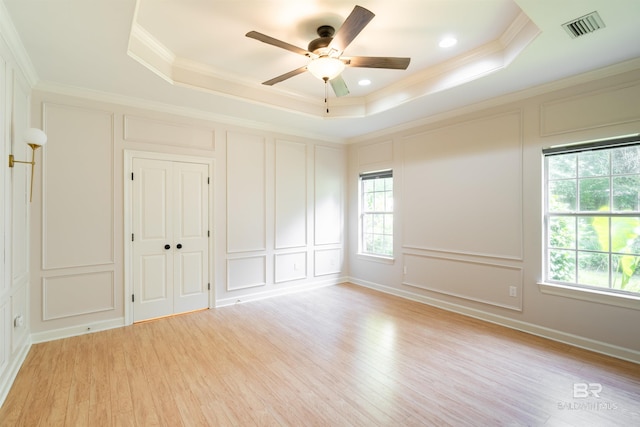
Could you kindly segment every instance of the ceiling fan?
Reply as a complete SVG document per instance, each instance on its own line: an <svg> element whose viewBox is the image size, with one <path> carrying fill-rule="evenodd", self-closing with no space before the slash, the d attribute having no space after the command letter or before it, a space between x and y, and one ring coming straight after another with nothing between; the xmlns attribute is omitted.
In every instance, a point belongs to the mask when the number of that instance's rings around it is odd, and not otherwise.
<svg viewBox="0 0 640 427"><path fill-rule="evenodd" d="M310 42L306 50L285 42L255 31L248 32L246 36L277 47L311 58L310 62L306 65L264 82L263 85L273 85L307 71L326 83L330 83L336 96L340 97L350 93L341 74L346 66L366 68L406 69L410 62L410 58L391 57L370 57L358 56L352 57L342 56L343 52L354 39L375 16L371 11L356 5L337 32L332 26L324 25L317 28L318 37Z"/></svg>

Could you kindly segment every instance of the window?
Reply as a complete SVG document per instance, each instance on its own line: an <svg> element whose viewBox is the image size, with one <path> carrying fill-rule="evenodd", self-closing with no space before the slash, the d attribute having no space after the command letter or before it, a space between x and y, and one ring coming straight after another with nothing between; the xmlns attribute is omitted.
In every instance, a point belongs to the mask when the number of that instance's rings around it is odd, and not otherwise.
<svg viewBox="0 0 640 427"><path fill-rule="evenodd" d="M391 169L384 171L361 174L360 179L361 209L361 232L360 253L388 257L393 257L393 177Z"/></svg>
<svg viewBox="0 0 640 427"><path fill-rule="evenodd" d="M545 281L549 282L621 293L640 294L640 137L636 136L551 148L542 151L545 156L545 221L546 261Z"/></svg>

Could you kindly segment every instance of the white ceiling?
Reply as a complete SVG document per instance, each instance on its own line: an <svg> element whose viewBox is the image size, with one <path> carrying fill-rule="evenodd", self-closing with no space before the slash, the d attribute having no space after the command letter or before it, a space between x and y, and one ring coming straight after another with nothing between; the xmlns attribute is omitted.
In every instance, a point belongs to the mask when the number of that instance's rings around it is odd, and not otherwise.
<svg viewBox="0 0 640 427"><path fill-rule="evenodd" d="M99 98L125 101L180 113L340 141L588 71L640 57L640 0L629 0L314 0L1 0L35 69L39 88L70 93L90 93ZM252 29L305 49L319 25L328 24L338 29L357 3L376 15L343 53L348 56L389 56L412 57L408 70L348 68L342 73L351 93L342 98L329 97L329 115L324 106L324 83L306 72L270 87L260 83L306 64L309 58L244 37ZM607 27L573 40L561 24L597 10ZM447 34L455 36L459 43L449 50L438 47L439 39ZM366 77L373 83L363 88L356 83Z"/></svg>

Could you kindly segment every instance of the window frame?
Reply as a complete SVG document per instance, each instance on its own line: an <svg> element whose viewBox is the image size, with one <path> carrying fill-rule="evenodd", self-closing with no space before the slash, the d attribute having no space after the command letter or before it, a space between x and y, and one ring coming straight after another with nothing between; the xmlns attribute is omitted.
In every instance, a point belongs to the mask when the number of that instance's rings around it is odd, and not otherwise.
<svg viewBox="0 0 640 427"><path fill-rule="evenodd" d="M367 259L372 259L381 262L393 262L394 258L394 245L395 237L394 226L392 225L391 234L383 233L383 235L391 237L391 254L384 253L368 252L365 249L365 241L366 233L364 229L366 215L391 215L394 221L395 219L394 211L396 206L392 206L391 210L375 211L367 211L365 205L365 194L364 187L366 181L382 178L393 178L393 170L390 168L380 170L364 172L360 173L358 179L358 207L359 211L358 220L358 255ZM390 191L393 199L394 189L394 182L392 179L392 186L391 190L385 190L384 192Z"/></svg>
<svg viewBox="0 0 640 427"><path fill-rule="evenodd" d="M574 211L555 212L550 209L549 158L553 156L570 154L635 146L640 146L640 133L607 139L550 147L542 150L543 156L543 243L542 282L538 284L543 293L557 295L636 309L640 309L640 291L630 291L612 288L611 278L614 273L614 267L610 260L618 254L610 245L607 251L595 251L607 254L609 260L608 267L609 280L608 287L596 286L551 279L550 252L553 248L550 241L550 218L573 218L576 222L582 217L607 217L609 222L613 218L630 217L640 217L640 206L632 211L614 211L611 203L613 199L611 190L609 191L609 206L612 208L605 212L593 211L580 211L580 206L576 205ZM585 249L581 249L577 240L573 249L566 249L573 251L577 255L582 252L591 252ZM610 190L615 174L610 170L606 176L609 180ZM579 184L576 188L576 204L580 201ZM576 257L575 267L577 275L579 262ZM581 176L574 177L576 184L580 182ZM574 279L577 283L579 279L576 274Z"/></svg>

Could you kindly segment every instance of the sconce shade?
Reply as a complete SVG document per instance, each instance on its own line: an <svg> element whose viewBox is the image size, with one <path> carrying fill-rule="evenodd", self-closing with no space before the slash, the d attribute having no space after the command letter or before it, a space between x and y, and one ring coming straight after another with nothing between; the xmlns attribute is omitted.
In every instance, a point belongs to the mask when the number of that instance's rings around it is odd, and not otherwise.
<svg viewBox="0 0 640 427"><path fill-rule="evenodd" d="M25 131L24 138L26 143L30 145L42 146L46 144L47 140L47 136L41 129L35 128L30 128Z"/></svg>
<svg viewBox="0 0 640 427"><path fill-rule="evenodd" d="M317 78L321 80L331 80L337 77L344 70L345 66L344 62L336 58L325 56L312 60L307 66L308 71Z"/></svg>

